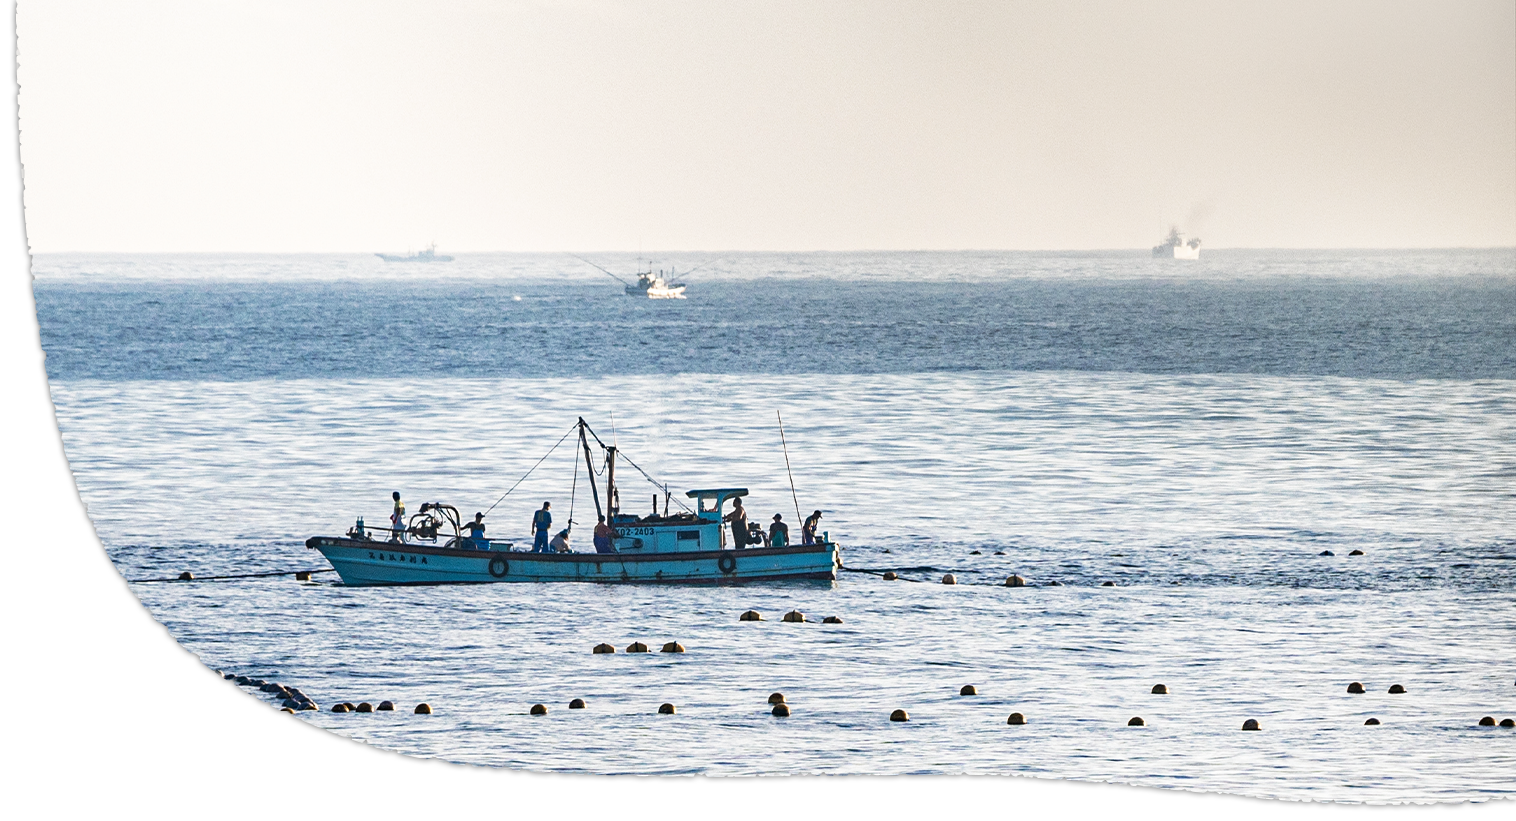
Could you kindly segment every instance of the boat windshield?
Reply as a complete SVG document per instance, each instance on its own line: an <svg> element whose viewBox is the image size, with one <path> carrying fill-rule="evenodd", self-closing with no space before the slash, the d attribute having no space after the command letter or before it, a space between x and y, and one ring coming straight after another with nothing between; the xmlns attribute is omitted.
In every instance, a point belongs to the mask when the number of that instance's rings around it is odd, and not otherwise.
<svg viewBox="0 0 1516 821"><path fill-rule="evenodd" d="M721 511L727 499L749 495L746 488L721 488L717 489L692 490L687 492L687 496L698 500L697 505L701 518L709 519L713 518L717 519L721 518Z"/></svg>

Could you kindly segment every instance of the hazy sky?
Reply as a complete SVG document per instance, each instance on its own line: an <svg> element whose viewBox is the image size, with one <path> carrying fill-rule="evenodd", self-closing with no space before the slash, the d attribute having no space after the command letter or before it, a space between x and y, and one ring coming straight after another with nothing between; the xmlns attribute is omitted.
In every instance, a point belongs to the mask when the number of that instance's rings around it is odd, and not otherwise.
<svg viewBox="0 0 1516 821"><path fill-rule="evenodd" d="M1152 245L1171 221L1218 247L1396 247L1516 245L1516 3L1501 2L918 2L446 2L20 1L19 20L21 135L28 237L35 251L401 251L435 239L447 250L669 249L1136 248Z"/></svg>

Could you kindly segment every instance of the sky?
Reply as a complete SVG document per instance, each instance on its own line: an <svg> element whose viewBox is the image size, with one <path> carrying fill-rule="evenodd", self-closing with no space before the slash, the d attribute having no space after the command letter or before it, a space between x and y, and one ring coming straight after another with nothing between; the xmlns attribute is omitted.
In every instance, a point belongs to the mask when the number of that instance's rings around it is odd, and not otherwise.
<svg viewBox="0 0 1516 821"><path fill-rule="evenodd" d="M19 0L19 128L28 239L33 252L354 252L411 250L435 240L443 251L990 249L1147 248L1174 223L1214 247L1483 247L1516 245L1516 4L1505 2L959 2L432 0L421 2Z"/></svg>

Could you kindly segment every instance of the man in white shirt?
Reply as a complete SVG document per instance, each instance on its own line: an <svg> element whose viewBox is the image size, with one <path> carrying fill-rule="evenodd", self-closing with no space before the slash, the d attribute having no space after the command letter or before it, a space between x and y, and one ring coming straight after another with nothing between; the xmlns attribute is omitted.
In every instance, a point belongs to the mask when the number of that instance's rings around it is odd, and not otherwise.
<svg viewBox="0 0 1516 821"><path fill-rule="evenodd" d="M553 537L549 544L551 552L562 553L568 553L572 552L568 542L569 530L563 530Z"/></svg>

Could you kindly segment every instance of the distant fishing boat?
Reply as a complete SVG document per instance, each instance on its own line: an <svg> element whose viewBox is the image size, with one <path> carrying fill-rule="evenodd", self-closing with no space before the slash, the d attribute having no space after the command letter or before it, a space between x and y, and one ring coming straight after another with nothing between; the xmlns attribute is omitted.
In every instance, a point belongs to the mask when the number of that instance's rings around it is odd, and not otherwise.
<svg viewBox="0 0 1516 821"><path fill-rule="evenodd" d="M1201 241L1197 237L1186 240L1176 227L1171 227L1169 234L1163 243L1153 247L1152 253L1155 258L1170 258L1175 259L1198 260Z"/></svg>
<svg viewBox="0 0 1516 821"><path fill-rule="evenodd" d="M386 262L448 262L453 261L454 257L447 255L440 255L436 253L436 246L434 242L421 251L405 255L379 253L375 254Z"/></svg>
<svg viewBox="0 0 1516 821"><path fill-rule="evenodd" d="M650 263L645 271L639 272L636 282L631 282L599 265L581 257L571 254L574 258L599 270L609 276L623 283L625 295L655 299L686 299L684 293L687 287L686 283L675 281L679 277L674 269L670 268L667 279L661 269L655 274ZM686 272L686 276L714 262L714 259Z"/></svg>
<svg viewBox="0 0 1516 821"><path fill-rule="evenodd" d="M459 512L452 504L424 503L399 534L390 528L366 528L361 520L342 537L313 536L306 546L322 553L346 584L355 586L514 582L687 583L724 584L779 580L834 580L841 563L839 547L822 533L815 544L764 545L734 549L723 526L726 502L748 495L747 489L734 487L690 490L686 495L695 505L678 512L669 511L673 496L667 486L656 482L626 457L621 457L663 493L663 510L654 494L650 514L640 516L621 510L616 479L618 448L603 443L581 418L559 444L576 431L598 517L604 515L613 533L606 553L541 553L516 550L512 541L467 537ZM605 474L604 503L593 478L599 469ZM592 441L603 453L600 469L593 462Z"/></svg>
<svg viewBox="0 0 1516 821"><path fill-rule="evenodd" d="M630 283L625 286L625 294L633 296L642 296L652 299L685 299L684 292L687 286L682 283L672 283L664 279L661 270L655 275L650 268L646 272L640 273L637 283Z"/></svg>

